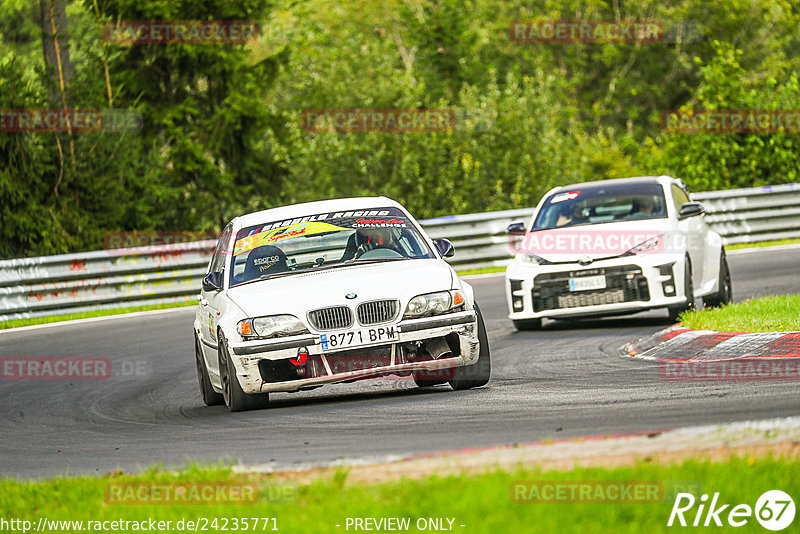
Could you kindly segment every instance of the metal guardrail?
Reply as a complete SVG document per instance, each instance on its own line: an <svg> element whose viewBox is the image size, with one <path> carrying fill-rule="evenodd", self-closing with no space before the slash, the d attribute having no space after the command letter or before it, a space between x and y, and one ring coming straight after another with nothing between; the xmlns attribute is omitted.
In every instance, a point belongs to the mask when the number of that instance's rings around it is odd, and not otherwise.
<svg viewBox="0 0 800 534"><path fill-rule="evenodd" d="M708 214L706 220L711 227L723 236L728 244L792 238L800 238L800 183L764 187L696 193L690 196L695 200L702 201L706 206Z"/></svg>
<svg viewBox="0 0 800 534"><path fill-rule="evenodd" d="M197 293L215 241L201 241L190 243L122 249L0 261L0 321L120 307L191 301ZM704 202L707 209L706 221L730 243L739 243L800 237L800 183L756 188L696 193L691 198ZM432 238L446 237L454 243L457 252L452 262L459 270L506 265L511 257L506 228L511 223L528 219L536 209L523 209L442 217L420 221Z"/></svg>

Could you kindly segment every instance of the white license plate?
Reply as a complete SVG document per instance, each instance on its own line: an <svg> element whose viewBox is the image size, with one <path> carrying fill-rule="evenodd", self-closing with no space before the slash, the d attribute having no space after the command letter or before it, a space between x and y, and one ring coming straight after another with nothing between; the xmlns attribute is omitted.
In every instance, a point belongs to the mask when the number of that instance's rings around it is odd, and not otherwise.
<svg viewBox="0 0 800 534"><path fill-rule="evenodd" d="M320 335L320 343L323 351L330 350L336 350L363 345L378 343L394 342L399 340L399 331L396 326L379 327L358 329L345 332L325 334Z"/></svg>
<svg viewBox="0 0 800 534"><path fill-rule="evenodd" d="M606 282L605 275L601 275L597 276L592 276L577 278L570 278L569 283L570 291L581 291L598 289L602 289L606 288Z"/></svg>

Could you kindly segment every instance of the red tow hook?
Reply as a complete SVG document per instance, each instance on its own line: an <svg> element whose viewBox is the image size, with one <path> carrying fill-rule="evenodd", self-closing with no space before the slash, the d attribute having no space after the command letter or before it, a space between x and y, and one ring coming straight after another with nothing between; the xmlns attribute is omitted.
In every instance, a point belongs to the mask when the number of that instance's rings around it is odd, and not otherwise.
<svg viewBox="0 0 800 534"><path fill-rule="evenodd" d="M292 359L288 360L295 366L300 366L306 363L308 356L308 349L304 347L299 349L298 350L296 359Z"/></svg>

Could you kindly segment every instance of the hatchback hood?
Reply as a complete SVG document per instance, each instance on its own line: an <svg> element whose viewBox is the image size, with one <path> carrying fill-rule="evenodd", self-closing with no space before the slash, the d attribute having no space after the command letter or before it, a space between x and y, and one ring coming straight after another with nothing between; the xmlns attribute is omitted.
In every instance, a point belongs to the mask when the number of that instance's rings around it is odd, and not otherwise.
<svg viewBox="0 0 800 534"><path fill-rule="evenodd" d="M292 314L302 319L308 311L323 307L346 304L352 307L362 302L379 299L399 299L402 307L415 295L454 288L454 278L450 267L441 259L418 259L341 267L281 277L245 284L228 290L228 297L250 317L278 314ZM347 295L356 296L348 299Z"/></svg>

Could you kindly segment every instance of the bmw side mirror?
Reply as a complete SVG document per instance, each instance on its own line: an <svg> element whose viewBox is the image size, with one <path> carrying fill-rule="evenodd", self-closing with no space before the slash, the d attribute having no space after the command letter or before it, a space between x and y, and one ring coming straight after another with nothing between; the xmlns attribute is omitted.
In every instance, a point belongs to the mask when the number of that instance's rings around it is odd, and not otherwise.
<svg viewBox="0 0 800 534"><path fill-rule="evenodd" d="M704 214L705 212L705 208L703 204L699 202L689 202L685 203L680 207L678 217L680 219L684 219Z"/></svg>
<svg viewBox="0 0 800 534"><path fill-rule="evenodd" d="M455 251L453 243L447 239L438 239L434 241L437 249L443 257L450 257L454 256Z"/></svg>
<svg viewBox="0 0 800 534"><path fill-rule="evenodd" d="M222 272L210 272L203 278L202 283L203 290L208 291L220 291L222 288Z"/></svg>
<svg viewBox="0 0 800 534"><path fill-rule="evenodd" d="M514 235L519 234L525 234L526 231L525 224L521 222L516 222L509 225L506 230L508 234Z"/></svg>

